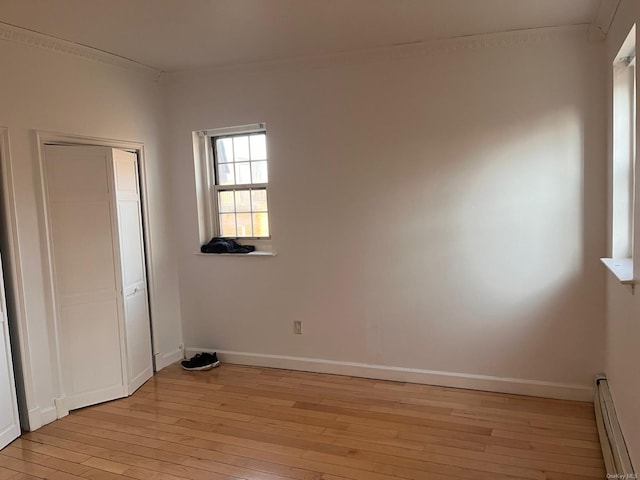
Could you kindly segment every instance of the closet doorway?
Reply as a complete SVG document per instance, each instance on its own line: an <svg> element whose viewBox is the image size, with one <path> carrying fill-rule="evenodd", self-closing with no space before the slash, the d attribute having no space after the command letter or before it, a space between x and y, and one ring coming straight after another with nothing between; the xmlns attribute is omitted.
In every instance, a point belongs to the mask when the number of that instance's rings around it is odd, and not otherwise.
<svg viewBox="0 0 640 480"><path fill-rule="evenodd" d="M61 395L59 413L130 395L153 375L153 360L140 173L140 151L95 145L54 144L43 141L41 145L41 167L51 289L51 298Z"/></svg>

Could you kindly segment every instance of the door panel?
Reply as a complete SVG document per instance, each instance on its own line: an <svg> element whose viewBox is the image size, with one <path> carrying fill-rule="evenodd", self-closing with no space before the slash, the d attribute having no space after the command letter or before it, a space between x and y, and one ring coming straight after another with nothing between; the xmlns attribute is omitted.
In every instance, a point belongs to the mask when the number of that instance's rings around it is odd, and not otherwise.
<svg viewBox="0 0 640 480"><path fill-rule="evenodd" d="M149 333L149 323L147 293L145 288L139 288L130 295L125 297L125 313L127 333L129 385L129 395L142 385L153 374L151 361L152 355Z"/></svg>
<svg viewBox="0 0 640 480"><path fill-rule="evenodd" d="M110 204L105 198L102 202L86 202L79 198L77 202L66 201L60 202L54 197L50 202L51 220L55 254L57 286L59 295L64 298L69 295L86 294L101 290L109 290L115 299L116 277L114 262Z"/></svg>
<svg viewBox="0 0 640 480"><path fill-rule="evenodd" d="M73 202L77 201L77 196L81 196L86 201L103 201L110 192L109 184L104 180L108 178L109 172L105 149L98 147L62 146L46 146L45 155L45 160L47 164L47 185L49 196L59 201L67 200ZM92 161L87 161L87 155L99 157Z"/></svg>
<svg viewBox="0 0 640 480"><path fill-rule="evenodd" d="M61 360L67 408L74 409L126 395L122 352L124 348L124 331L121 310L120 282L117 266L117 237L115 233L115 214L113 206L113 188L109 150L98 147L64 146L45 146L45 164L55 290L61 347Z"/></svg>
<svg viewBox="0 0 640 480"><path fill-rule="evenodd" d="M123 200L118 199L118 205L119 225L121 242L120 246L122 262L123 285L126 291L129 286L137 286L145 283L144 260L143 241L142 236L140 210L140 206L138 201Z"/></svg>
<svg viewBox="0 0 640 480"><path fill-rule="evenodd" d="M81 303L62 307L62 315L65 320L64 327L61 331L63 348L70 361L67 385L71 385L74 395L67 398L67 408L73 409L95 403L92 399L99 398L99 401L106 401L123 396L119 329L112 320L118 313L113 299L108 299L102 302Z"/></svg>
<svg viewBox="0 0 640 480"><path fill-rule="evenodd" d="M133 153L115 149L113 153L116 185L116 190L120 196L129 195L133 198L139 198L139 186L137 167L137 155Z"/></svg>
<svg viewBox="0 0 640 480"><path fill-rule="evenodd" d="M4 317L4 313L2 313L2 320L0 320L0 450L20 435L20 431L14 380L11 359L11 354L9 342L7 324Z"/></svg>
<svg viewBox="0 0 640 480"><path fill-rule="evenodd" d="M153 375L150 323L148 301L141 208L139 189L137 156L132 153L119 150L113 150L115 180L122 273L122 281L124 297L124 310L126 334L128 373L128 393L131 394Z"/></svg>
<svg viewBox="0 0 640 480"><path fill-rule="evenodd" d="M2 272L0 260L0 450L20 435L20 430L15 385L13 372L11 352L6 314L6 305Z"/></svg>

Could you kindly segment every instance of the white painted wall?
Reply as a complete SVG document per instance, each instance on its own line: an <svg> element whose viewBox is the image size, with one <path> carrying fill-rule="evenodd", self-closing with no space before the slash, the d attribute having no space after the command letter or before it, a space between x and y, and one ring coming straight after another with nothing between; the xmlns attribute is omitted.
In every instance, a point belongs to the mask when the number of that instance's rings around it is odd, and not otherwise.
<svg viewBox="0 0 640 480"><path fill-rule="evenodd" d="M640 466L640 376L638 366L638 347L640 340L640 293L637 286L634 294L630 287L621 285L612 274L607 274L607 314L606 337L606 372L615 406L631 458L637 471ZM606 42L606 63L602 68L607 74L607 92L612 90L612 63L634 23L640 22L640 5L637 1L622 0L615 17ZM607 96L608 125L609 139L612 139L612 112L611 95ZM640 266L640 258L636 253L634 260L636 272ZM636 208L635 217L636 229L640 222L640 213ZM636 199L640 192L636 184ZM611 151L608 156L611 166ZM609 232L612 227L609 221Z"/></svg>
<svg viewBox="0 0 640 480"><path fill-rule="evenodd" d="M143 142L146 153L153 269L155 285L154 324L155 345L161 354L170 354L178 349L181 339L180 313L175 260L172 246L173 228L168 218L171 210L170 187L161 131L164 111L161 101L161 87L152 76L74 56L57 53L23 44L1 40L0 45L0 61L2 68L0 79L0 125L9 127L10 153L19 255L18 268L5 268L20 276L18 287L24 290L23 312L18 319L21 323L21 363L27 374L26 399L32 428L55 417L54 398L59 396L52 345L52 324L46 308L47 300L43 283L42 233L39 226L38 205L40 201L35 129L69 134ZM8 264L8 254L3 252L4 260ZM15 325L12 333L15 341L16 331Z"/></svg>
<svg viewBox="0 0 640 480"><path fill-rule="evenodd" d="M580 385L588 391L594 373L603 369L605 272L597 259L605 253L606 225L603 44L587 41L585 31L565 38L498 47L464 49L399 60L375 60L314 68L300 64L228 71L173 74L169 86L169 121L179 253L180 289L185 344L191 347L319 359ZM273 243L277 257L243 258L194 255L199 249L191 131L266 121L269 143ZM292 334L292 321L304 321L304 335Z"/></svg>

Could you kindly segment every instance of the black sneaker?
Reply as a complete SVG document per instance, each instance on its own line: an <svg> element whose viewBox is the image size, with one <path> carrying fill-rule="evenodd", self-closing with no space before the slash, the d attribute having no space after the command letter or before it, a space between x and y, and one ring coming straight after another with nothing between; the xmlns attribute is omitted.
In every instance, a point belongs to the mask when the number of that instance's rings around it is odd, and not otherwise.
<svg viewBox="0 0 640 480"><path fill-rule="evenodd" d="M219 366L220 362L218 361L216 352L212 353L202 352L204 353L199 353L189 359L181 362L181 366L184 370L193 371L202 371L211 369L215 367Z"/></svg>

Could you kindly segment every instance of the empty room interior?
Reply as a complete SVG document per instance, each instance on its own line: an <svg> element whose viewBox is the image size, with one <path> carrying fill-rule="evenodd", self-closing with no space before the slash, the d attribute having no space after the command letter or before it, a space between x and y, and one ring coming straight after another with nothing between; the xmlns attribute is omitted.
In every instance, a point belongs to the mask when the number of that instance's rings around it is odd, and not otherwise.
<svg viewBox="0 0 640 480"><path fill-rule="evenodd" d="M636 51L640 0L0 0L0 480L181 480L508 480L635 479L640 468L640 291L640 169L636 168L637 102Z"/></svg>

